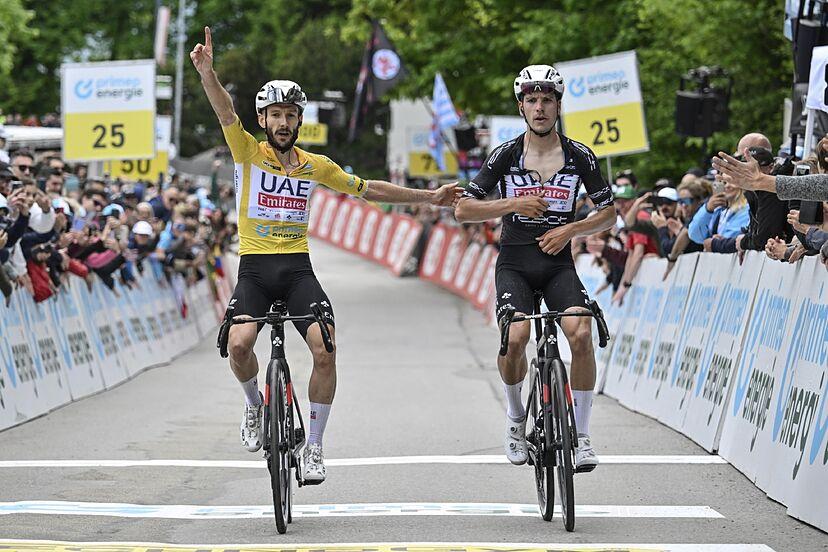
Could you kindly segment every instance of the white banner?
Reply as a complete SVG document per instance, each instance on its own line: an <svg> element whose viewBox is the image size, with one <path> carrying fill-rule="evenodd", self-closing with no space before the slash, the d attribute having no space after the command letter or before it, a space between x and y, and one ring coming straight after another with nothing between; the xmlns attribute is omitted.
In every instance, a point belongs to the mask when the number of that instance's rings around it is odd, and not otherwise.
<svg viewBox="0 0 828 552"><path fill-rule="evenodd" d="M61 82L64 113L116 112L149 110L155 112L155 60L135 60L131 61L97 62L91 63L63 64L61 68L62 77Z"/></svg>
<svg viewBox="0 0 828 552"><path fill-rule="evenodd" d="M489 153L500 145L515 138L527 130L526 124L523 118L518 116L492 116L490 119L490 136Z"/></svg>
<svg viewBox="0 0 828 552"><path fill-rule="evenodd" d="M699 344L702 354L694 382L687 382L693 386L684 406L686 413L681 427L675 427L710 452L717 450L721 428L722 415L732 388L734 372L740 357L745 330L748 324L757 286L765 260L764 254L752 251L747 253L741 267L736 256L701 256L696 273L696 281L705 280L714 284L718 290L715 309L711 313L706 333Z"/></svg>
<svg viewBox="0 0 828 552"><path fill-rule="evenodd" d="M752 481L756 483L759 473L766 473L774 468L772 435L773 415L772 408L779 399L784 368L785 355L783 348L785 337L792 328L794 311L793 301L796 294L797 272L790 265L766 259L758 286L749 325L746 331L742 354L734 380L731 401L725 411L719 454L741 471Z"/></svg>
<svg viewBox="0 0 828 552"><path fill-rule="evenodd" d="M828 285L828 274L816 256L802 261L797 288L799 292L796 302L797 312L794 325L788 332L790 344L786 364L792 366L793 376L789 381L783 376L782 391L774 408L772 433L778 449L785 452L775 456L779 473L774 483L769 483L768 493L773 497L783 495L790 515L817 526L824 530L828 529L828 503L824 492L828 487ZM781 494L779 488L790 490Z"/></svg>

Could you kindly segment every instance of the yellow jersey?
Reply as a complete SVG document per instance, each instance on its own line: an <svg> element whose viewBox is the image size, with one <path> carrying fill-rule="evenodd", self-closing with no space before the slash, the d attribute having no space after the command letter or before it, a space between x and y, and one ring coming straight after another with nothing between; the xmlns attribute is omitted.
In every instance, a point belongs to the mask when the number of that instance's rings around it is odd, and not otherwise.
<svg viewBox="0 0 828 552"><path fill-rule="evenodd" d="M314 188L320 184L337 191L360 197L366 192L367 184L365 180L347 173L326 156L310 153L294 147L298 157L299 167L288 173L267 141L259 142L245 130L237 116L233 124L221 127L235 163L234 177L235 195L240 242L239 254L279 254L308 252L307 230L310 210L309 199Z"/></svg>

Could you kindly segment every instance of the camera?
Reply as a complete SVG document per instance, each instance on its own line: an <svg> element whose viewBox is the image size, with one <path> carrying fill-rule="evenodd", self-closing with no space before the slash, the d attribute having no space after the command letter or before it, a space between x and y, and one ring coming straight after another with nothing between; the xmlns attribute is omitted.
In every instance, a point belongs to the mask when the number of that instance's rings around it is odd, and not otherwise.
<svg viewBox="0 0 828 552"><path fill-rule="evenodd" d="M14 191L23 187L23 182L19 180L12 180L10 183L10 188L13 192Z"/></svg>
<svg viewBox="0 0 828 552"><path fill-rule="evenodd" d="M810 174L811 170L810 165L801 163L795 165L793 176L805 176Z"/></svg>

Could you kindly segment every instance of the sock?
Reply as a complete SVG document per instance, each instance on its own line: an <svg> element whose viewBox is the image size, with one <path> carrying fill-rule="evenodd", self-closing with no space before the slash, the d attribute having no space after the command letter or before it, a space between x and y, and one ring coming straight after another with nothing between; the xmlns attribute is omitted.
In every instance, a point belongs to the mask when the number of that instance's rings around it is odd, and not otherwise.
<svg viewBox="0 0 828 552"><path fill-rule="evenodd" d="M574 402L574 412L577 430L579 435L589 435L589 426L593 397L593 391L589 390L572 390Z"/></svg>
<svg viewBox="0 0 828 552"><path fill-rule="evenodd" d="M521 391L523 382L518 382L520 383L510 385L504 383L504 388L507 401L507 416L513 421L517 422L523 420L525 417L525 412L521 397Z"/></svg>
<svg viewBox="0 0 828 552"><path fill-rule="evenodd" d="M256 376L247 381L240 383L244 391L245 395L246 404L253 406L259 406L262 402L258 387L258 381Z"/></svg>
<svg viewBox="0 0 828 552"><path fill-rule="evenodd" d="M308 444L317 444L321 446L324 433L331 407L332 405L310 402L310 429L308 439Z"/></svg>

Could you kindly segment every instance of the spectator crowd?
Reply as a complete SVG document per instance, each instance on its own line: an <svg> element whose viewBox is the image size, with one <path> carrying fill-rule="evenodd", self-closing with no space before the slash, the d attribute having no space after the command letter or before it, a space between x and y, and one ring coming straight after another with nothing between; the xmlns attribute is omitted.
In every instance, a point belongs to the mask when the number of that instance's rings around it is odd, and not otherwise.
<svg viewBox="0 0 828 552"><path fill-rule="evenodd" d="M226 193L220 193L217 184L210 190L197 187L193 182L176 178L162 183L125 181L107 177L91 178L84 165L68 166L56 152L35 153L24 148L9 152L9 163L0 161L0 290L8 306L12 293L29 293L37 303L53 298L64 289L71 278L82 279L90 288L98 282L116 293L140 285L139 274L148 273L173 287L185 317L184 287L222 268L215 260L236 238L236 229L226 212Z"/></svg>

